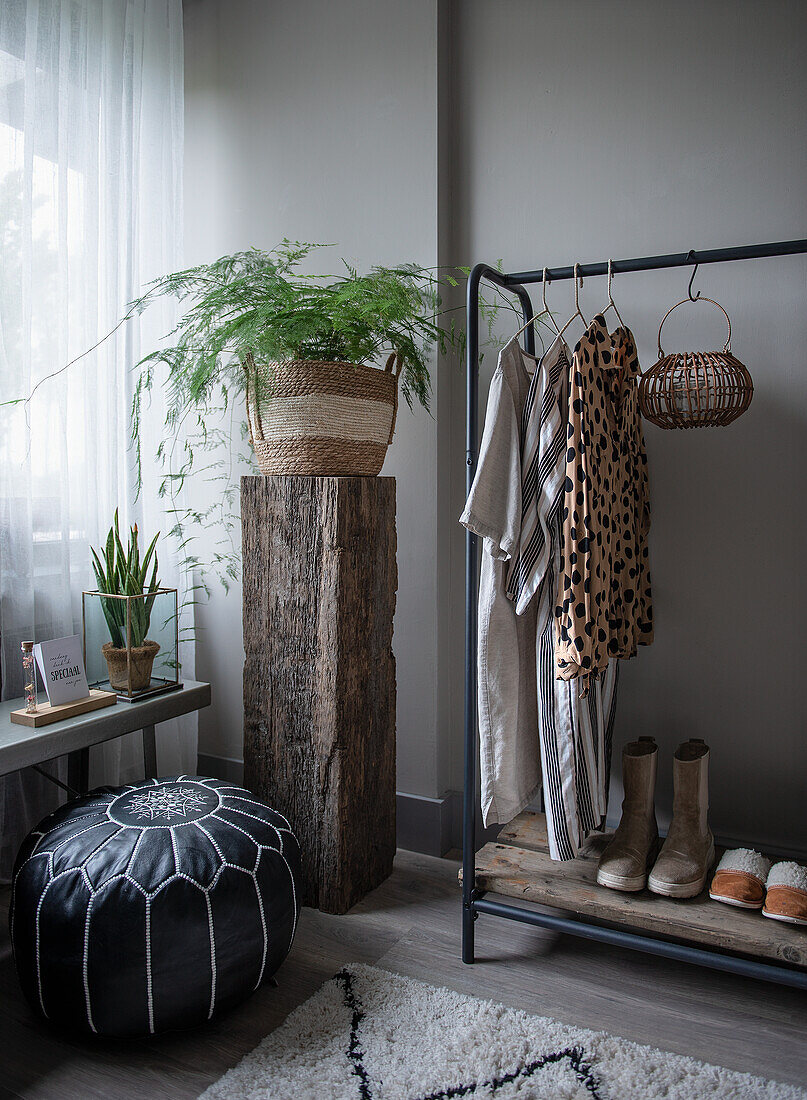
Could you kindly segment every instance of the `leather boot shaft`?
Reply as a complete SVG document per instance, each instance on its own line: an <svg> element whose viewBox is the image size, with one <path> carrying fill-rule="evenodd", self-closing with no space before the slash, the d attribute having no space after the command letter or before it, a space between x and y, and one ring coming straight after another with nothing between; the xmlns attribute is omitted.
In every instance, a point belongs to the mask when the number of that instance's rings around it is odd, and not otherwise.
<svg viewBox="0 0 807 1100"><path fill-rule="evenodd" d="M655 817L654 794L657 774L658 758L658 749L654 739L650 737L643 737L624 746L622 756L622 770L623 790L622 817L636 815L646 818Z"/></svg>
<svg viewBox="0 0 807 1100"><path fill-rule="evenodd" d="M621 820L612 840L601 856L598 867L597 880L599 884L614 889L631 892L643 889L646 883L648 865L655 853L658 835L655 814L654 793L657 770L658 751L654 738L644 737L625 746L622 755L622 775L624 792Z"/></svg>
<svg viewBox="0 0 807 1100"><path fill-rule="evenodd" d="M673 804L673 823L678 822L679 827L685 823L705 834L708 829L708 778L709 750L703 741L690 740L679 745L673 760L674 799Z"/></svg>
<svg viewBox="0 0 807 1100"><path fill-rule="evenodd" d="M672 822L660 854L647 882L650 890L665 896L686 898L697 895L704 888L708 874L714 860L714 842L708 823L708 787L709 749L702 740L691 739L678 746L673 763L674 797Z"/></svg>

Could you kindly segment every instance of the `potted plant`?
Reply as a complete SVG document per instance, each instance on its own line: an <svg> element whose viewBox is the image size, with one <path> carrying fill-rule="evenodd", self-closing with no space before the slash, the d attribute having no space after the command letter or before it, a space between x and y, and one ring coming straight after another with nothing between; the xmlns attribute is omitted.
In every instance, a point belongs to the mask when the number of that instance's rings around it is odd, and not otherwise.
<svg viewBox="0 0 807 1100"><path fill-rule="evenodd" d="M102 559L95 549L91 550L102 610L111 639L101 647L107 665L110 685L114 690L128 693L145 690L150 685L153 663L161 646L148 638L152 609L158 592L162 591L158 578L158 560L156 554L157 534L152 540L141 562L136 523L131 529L128 546L125 551L120 536L117 510L107 538Z"/></svg>
<svg viewBox="0 0 807 1100"><path fill-rule="evenodd" d="M171 335L174 343L151 352L139 361L132 399L131 434L138 475L142 464L140 429L144 406L155 386L164 390L166 431L155 456L164 469L158 488L174 524L168 535L179 545L185 575L194 574L188 591L207 590L206 574L217 573L225 589L239 573L237 481L232 475L234 465L220 451L232 442L232 433L219 418L243 401L244 428L263 473L377 475L395 429L399 391L411 409L416 401L428 410L431 384L427 359L433 347L463 349L465 331L441 322L453 311L443 308L442 289L456 288L467 267L439 274L415 264L373 268L362 276L346 262L341 275L302 275L299 268L320 245L286 241L269 253L254 248L159 278L151 283L102 342L161 298L174 297L184 313ZM217 483L201 510L184 502L179 495L186 478L197 473ZM211 560L202 563L190 550L195 538L192 529L221 530ZM491 345L497 342L494 325L501 303L481 302ZM16 399L27 403L45 379L27 397ZM372 365L386 358L385 369Z"/></svg>
<svg viewBox="0 0 807 1100"><path fill-rule="evenodd" d="M286 241L271 253L253 249L156 280L131 309L141 312L162 295L175 296L186 309L175 331L173 346L152 352L142 359L134 396L133 420L136 435L143 396L151 389L160 363L167 368L167 428L172 429L190 415L201 431L211 408L228 404L234 395L244 396L249 434L260 469L265 473L320 475L377 475L395 429L399 386L410 408L415 399L428 409L430 385L427 357L434 344L444 351L458 340L453 327L438 324L442 284L458 285L450 274L440 278L421 266L375 267L362 276L348 264L340 276L304 276L298 269L316 246ZM383 370L373 365L382 356L387 360Z"/></svg>

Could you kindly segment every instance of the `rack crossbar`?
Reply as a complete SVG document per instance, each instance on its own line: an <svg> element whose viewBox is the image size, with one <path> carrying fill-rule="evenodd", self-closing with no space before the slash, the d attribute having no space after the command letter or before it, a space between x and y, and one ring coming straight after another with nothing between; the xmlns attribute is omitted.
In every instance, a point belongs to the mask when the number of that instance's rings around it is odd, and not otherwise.
<svg viewBox="0 0 807 1100"><path fill-rule="evenodd" d="M686 253L669 254L610 261L612 274L616 274L681 267L711 263L730 262L747 259L755 259L807 253L807 240L788 241L699 251L691 250ZM512 287L518 284L529 284L543 281L543 269L507 274L496 273L500 278L491 280L505 287ZM578 275L584 277L608 275L608 261L577 265ZM575 267L571 266L547 269L548 282L574 279ZM486 270L485 277L491 278Z"/></svg>
<svg viewBox="0 0 807 1100"><path fill-rule="evenodd" d="M530 925L659 956L678 961L730 972L755 979L769 981L807 990L807 972L734 955L727 955L601 925L594 924L559 915L536 911L486 898L473 900L473 910Z"/></svg>

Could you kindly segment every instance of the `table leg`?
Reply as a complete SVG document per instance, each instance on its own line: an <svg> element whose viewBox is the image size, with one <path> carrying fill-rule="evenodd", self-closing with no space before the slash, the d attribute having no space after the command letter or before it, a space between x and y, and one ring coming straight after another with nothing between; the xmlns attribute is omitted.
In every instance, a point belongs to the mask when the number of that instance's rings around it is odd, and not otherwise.
<svg viewBox="0 0 807 1100"><path fill-rule="evenodd" d="M155 725L143 726L142 734L143 738L144 768L145 778L157 778L157 773L156 742Z"/></svg>
<svg viewBox="0 0 807 1100"><path fill-rule="evenodd" d="M68 754L68 770L67 785L82 796L87 792L89 785L89 747L84 747Z"/></svg>

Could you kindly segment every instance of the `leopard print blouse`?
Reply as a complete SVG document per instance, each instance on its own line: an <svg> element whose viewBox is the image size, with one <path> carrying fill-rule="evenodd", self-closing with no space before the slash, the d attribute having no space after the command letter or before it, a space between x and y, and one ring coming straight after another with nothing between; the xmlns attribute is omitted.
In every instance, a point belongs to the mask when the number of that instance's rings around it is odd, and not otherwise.
<svg viewBox="0 0 807 1100"><path fill-rule="evenodd" d="M564 680L579 679L584 694L612 657L634 657L638 645L649 645L653 639L652 607L647 542L650 520L647 462L637 398L638 358L632 332L623 326L610 335L602 315L595 316L575 349L570 381L563 519L563 550L555 612L557 677Z"/></svg>

